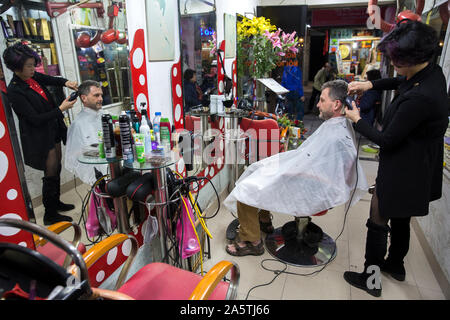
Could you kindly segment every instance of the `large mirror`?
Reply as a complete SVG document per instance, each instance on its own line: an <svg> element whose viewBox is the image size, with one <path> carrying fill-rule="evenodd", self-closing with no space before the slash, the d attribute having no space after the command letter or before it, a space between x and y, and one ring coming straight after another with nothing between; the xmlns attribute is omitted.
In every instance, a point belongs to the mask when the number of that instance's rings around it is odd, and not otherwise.
<svg viewBox="0 0 450 320"><path fill-rule="evenodd" d="M195 107L200 105L205 96L217 91L217 61L215 52L212 48L216 34L216 16L215 11L192 13L185 13L187 8L194 8L195 1L186 1L191 6L180 6L180 38L183 78L183 84L184 108L185 114L191 111ZM204 5L203 1L198 0L199 5ZM213 9L212 5L209 10ZM196 8L195 12L199 11Z"/></svg>
<svg viewBox="0 0 450 320"><path fill-rule="evenodd" d="M83 47L80 43L84 36L94 40L97 33L106 31L100 29L96 30L80 28L73 28L73 34L81 82L88 80L95 80L100 82L103 87L103 93L104 105L108 105L116 103L122 103L129 104L131 95L130 92L129 69L128 52L126 43L120 43L114 42L107 44L100 41L94 45L89 47Z"/></svg>
<svg viewBox="0 0 450 320"><path fill-rule="evenodd" d="M197 138L204 137L210 128L215 127L216 118L212 116L215 112L209 110L211 95L217 95L217 79L216 22L215 1L209 0L179 0L180 20L180 41L183 96L183 105L185 129L194 133ZM202 143L199 143L203 149L206 145L205 139L202 139ZM203 163L198 169L203 168L205 164Z"/></svg>

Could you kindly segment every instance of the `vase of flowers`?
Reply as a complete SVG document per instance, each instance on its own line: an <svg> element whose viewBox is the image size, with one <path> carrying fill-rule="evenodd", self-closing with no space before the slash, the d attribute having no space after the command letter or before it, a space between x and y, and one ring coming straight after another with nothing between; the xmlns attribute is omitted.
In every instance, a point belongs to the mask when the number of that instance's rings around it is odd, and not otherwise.
<svg viewBox="0 0 450 320"><path fill-rule="evenodd" d="M288 34L270 23L270 19L263 17L254 17L252 20L245 17L237 24L237 49L238 53L237 64L238 79L248 76L254 80L267 77L276 66L278 61L289 52L298 53L299 42L295 32ZM264 95L264 89L258 81L256 83L256 100L265 100Z"/></svg>

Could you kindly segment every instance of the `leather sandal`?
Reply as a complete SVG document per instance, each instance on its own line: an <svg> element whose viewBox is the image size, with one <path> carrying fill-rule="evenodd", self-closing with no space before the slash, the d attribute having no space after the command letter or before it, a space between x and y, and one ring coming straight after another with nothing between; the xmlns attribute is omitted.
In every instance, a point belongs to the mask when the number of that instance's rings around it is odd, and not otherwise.
<svg viewBox="0 0 450 320"><path fill-rule="evenodd" d="M245 245L244 247L240 247L237 242L236 240L232 242L232 245L234 245L236 251L235 252L231 252L228 248L228 246L225 248L227 253L233 256L245 256L250 255L259 256L263 254L264 254L264 247L262 239L258 245L254 245L250 242L249 241L245 241Z"/></svg>

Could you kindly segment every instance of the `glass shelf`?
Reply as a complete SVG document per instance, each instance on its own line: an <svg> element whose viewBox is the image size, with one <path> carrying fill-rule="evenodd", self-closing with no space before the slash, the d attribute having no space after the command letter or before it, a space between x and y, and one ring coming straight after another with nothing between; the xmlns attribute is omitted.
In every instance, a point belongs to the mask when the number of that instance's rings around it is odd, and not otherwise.
<svg viewBox="0 0 450 320"><path fill-rule="evenodd" d="M122 161L122 158L118 157L115 158L115 160L108 160L105 158L101 158L97 156L92 156L81 154L77 159L80 163L87 164L107 164L114 163Z"/></svg>
<svg viewBox="0 0 450 320"><path fill-rule="evenodd" d="M148 170L159 169L167 167L172 165L178 162L181 158L180 154L176 152L170 151L170 153L168 154L163 158L153 161L155 162L151 162L147 159L146 162L142 163L136 161L136 159L133 163L129 163L123 162L123 166L131 169L140 170Z"/></svg>

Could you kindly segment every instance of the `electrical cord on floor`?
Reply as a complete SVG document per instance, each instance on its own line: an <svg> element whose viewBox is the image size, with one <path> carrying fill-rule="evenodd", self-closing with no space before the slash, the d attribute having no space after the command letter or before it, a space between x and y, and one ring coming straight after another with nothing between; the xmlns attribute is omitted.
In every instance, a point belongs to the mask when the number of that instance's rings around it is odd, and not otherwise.
<svg viewBox="0 0 450 320"><path fill-rule="evenodd" d="M275 273L274 278L270 282L255 286L250 288L246 296L245 300L248 300L251 291L255 289L260 287L267 286L273 283L279 275L284 274L282 273L300 276L308 276L320 273L322 271L334 260L337 247L337 241L342 234L344 230L348 212L355 193L357 188L358 182L358 165L359 150L361 138L361 134L358 139L357 147L356 160L356 179L355 186L352 193L349 202L348 200L348 205L345 211L343 225L341 230L337 237L334 240L336 245L333 250L330 260L325 263L321 268L315 271L305 274L286 271L288 266L287 264L277 259L266 259L262 260L260 264L263 269ZM271 269L264 267L264 262L268 262L266 261L271 261L278 262L284 265L284 269L282 270L275 269Z"/></svg>

